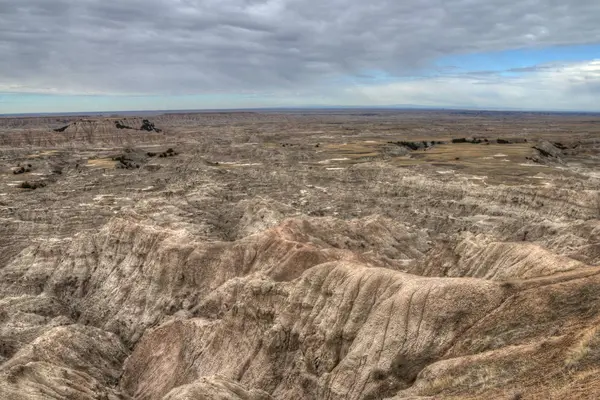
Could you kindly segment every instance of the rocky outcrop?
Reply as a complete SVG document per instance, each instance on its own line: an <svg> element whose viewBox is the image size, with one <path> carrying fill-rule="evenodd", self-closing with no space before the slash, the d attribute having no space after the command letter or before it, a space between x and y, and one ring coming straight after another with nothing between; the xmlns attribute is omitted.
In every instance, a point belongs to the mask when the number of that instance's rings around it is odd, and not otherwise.
<svg viewBox="0 0 600 400"><path fill-rule="evenodd" d="M500 304L503 298L503 290L491 284L474 280L441 280L433 278L420 278L384 269L371 269L355 264L333 262L312 268L293 284L276 284L262 280L243 280L235 287L223 287L211 295L196 312L208 318L176 320L149 332L144 336L125 366L125 387L132 396L141 399L157 399L174 387L194 381L198 377L219 373L253 387L264 388L276 398L363 398L370 393L389 393L412 384L423 367L441 356L452 344L460 332ZM452 301L455 306L451 313L440 316L440 299ZM186 353L184 360L177 356Z"/></svg>
<svg viewBox="0 0 600 400"><path fill-rule="evenodd" d="M179 386L168 393L163 399L166 400L186 400L190 399L199 400L212 400L216 399L223 400L270 400L273 398L265 392L257 389L248 390L238 383L219 376L205 377L199 379L191 384Z"/></svg>
<svg viewBox="0 0 600 400"><path fill-rule="evenodd" d="M561 161L561 156L563 155L562 150L560 147L547 141L540 141L533 147L538 153L540 157L559 162Z"/></svg>
<svg viewBox="0 0 600 400"><path fill-rule="evenodd" d="M488 242L483 235L476 237L470 236L463 240L450 250L443 245L431 252L425 260L414 267L411 272L428 276L469 277L501 281L520 279L526 279L552 275L590 267L574 259L556 254L538 245L527 242Z"/></svg>
<svg viewBox="0 0 600 400"><path fill-rule="evenodd" d="M566 281L562 274L596 273L596 269L559 257L531 244L483 242L477 238L466 239L454 249L463 258L445 271L445 277L434 277L436 271L420 271L423 277L403 272L407 259L422 260L428 248L424 234L376 217L345 222L330 218L289 219L233 242L202 242L185 232L170 230L128 219L115 219L97 234L85 234L68 241L29 247L0 272L6 313L18 313L2 324L3 342L14 344L4 349L6 380L3 385L20 400L19 385L29 385L30 390L64 390L52 371L84 371L74 395L59 398L85 398L87 391L103 391L114 398L175 399L193 395L241 399L286 398L362 399L390 397L402 391L422 394L435 390L441 378L431 378L431 369L451 358L469 357L491 346L523 345L541 336L547 320L553 327L560 322L551 313L558 313L563 322L594 302L574 303L568 297L573 290L592 294L595 280L573 280L561 291L535 288L539 279L555 279L556 284ZM115 346L120 349L116 356L103 353L83 362L78 354L100 351ZM73 343L80 350L46 349L46 343ZM124 364L120 390L116 385L115 374L130 348L132 353ZM17 365L27 365L25 375L15 380ZM498 327L498 321L513 321L512 330ZM523 307L531 307L536 316L524 317ZM42 384L27 383L42 375L47 376ZM539 322L537 328L529 325L533 318ZM18 310L30 310L23 317Z"/></svg>
<svg viewBox="0 0 600 400"><path fill-rule="evenodd" d="M8 361L0 365L0 391L5 400L24 400L33 398L83 400L94 400L99 398L112 399L121 399L125 398L117 387L120 374L120 367L128 353L116 336L96 328L74 325L52 328L21 349Z"/></svg>
<svg viewBox="0 0 600 400"><path fill-rule="evenodd" d="M201 243L188 236L184 231L173 231L128 220L114 220L97 235L85 235L64 244L47 244L27 249L10 264L0 271L3 281L0 288L6 295L38 294L43 293L63 299L79 311L79 321L100 326L117 333L128 343L137 341L146 327L156 323L165 315L172 314L181 309L189 309L212 290L233 278L255 273L265 275L276 281L285 281L294 279L313 266L330 260L347 260L399 270L404 263L392 258L357 253L340 247L336 244L314 243L320 238L309 235L314 226L298 221L290 220L277 227L232 243ZM403 251L414 256L419 254L418 245L409 244L419 236L395 237L388 231L386 236L380 236L385 228L374 221L361 221L356 224L371 226L372 236L365 230L366 239L378 237L389 242L391 257L406 257ZM345 237L341 231L338 240L351 246L352 228ZM134 322L131 315L137 316Z"/></svg>

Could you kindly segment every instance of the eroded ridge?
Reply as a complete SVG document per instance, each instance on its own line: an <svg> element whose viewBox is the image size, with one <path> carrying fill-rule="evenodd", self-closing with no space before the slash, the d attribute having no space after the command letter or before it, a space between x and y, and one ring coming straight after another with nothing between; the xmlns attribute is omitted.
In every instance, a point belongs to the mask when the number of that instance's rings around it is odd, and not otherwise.
<svg viewBox="0 0 600 400"><path fill-rule="evenodd" d="M453 114L295 114L225 113L157 116L150 121L114 117L104 120L18 120L1 124L2 159L5 164L0 201L0 398L9 400L44 399L176 400L193 399L381 399L596 398L600 390L595 376L600 365L600 206L596 126L562 116L551 120L573 134L539 133L517 138L514 133L533 121L487 116L486 125L496 127L493 139L447 131L450 119L474 130L480 121ZM34 189L20 185L22 181L46 183ZM430 121L431 135L423 138L424 121ZM18 136L19 128L32 131L30 136Z"/></svg>

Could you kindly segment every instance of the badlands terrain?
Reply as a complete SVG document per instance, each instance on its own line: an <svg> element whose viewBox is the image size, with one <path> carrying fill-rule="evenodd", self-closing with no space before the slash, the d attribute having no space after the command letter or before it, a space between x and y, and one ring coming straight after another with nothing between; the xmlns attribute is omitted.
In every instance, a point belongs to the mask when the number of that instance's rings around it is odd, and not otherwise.
<svg viewBox="0 0 600 400"><path fill-rule="evenodd" d="M480 112L346 110L340 111L167 114L148 116L0 118L0 399L146 400L389 399L600 399L600 115Z"/></svg>

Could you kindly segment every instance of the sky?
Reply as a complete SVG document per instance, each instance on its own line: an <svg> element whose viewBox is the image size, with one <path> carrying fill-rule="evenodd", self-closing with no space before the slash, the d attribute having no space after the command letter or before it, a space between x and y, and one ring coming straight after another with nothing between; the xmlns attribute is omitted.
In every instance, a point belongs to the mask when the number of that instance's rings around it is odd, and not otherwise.
<svg viewBox="0 0 600 400"><path fill-rule="evenodd" d="M0 0L0 113L20 113L328 106L414 106L460 108L577 111L600 111L600 1L587 0L326 0Z"/></svg>

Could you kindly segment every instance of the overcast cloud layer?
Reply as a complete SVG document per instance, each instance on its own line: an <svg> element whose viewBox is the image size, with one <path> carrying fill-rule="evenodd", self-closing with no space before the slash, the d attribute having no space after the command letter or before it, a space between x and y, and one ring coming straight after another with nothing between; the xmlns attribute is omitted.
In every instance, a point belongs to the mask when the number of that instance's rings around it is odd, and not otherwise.
<svg viewBox="0 0 600 400"><path fill-rule="evenodd" d="M491 81L483 76L446 76L408 82L376 84L365 78L369 71L382 71L394 77L417 76L437 59L448 55L546 46L600 43L600 2L587 0L523 0L516 2L501 0L369 0L49 0L0 0L0 92L76 94L133 94L172 95L222 93L250 93L279 96L297 93L309 99L328 93L390 104L430 101L440 105L440 100L428 99L435 90L443 97L446 90L469 83L487 87L464 94L465 102L508 96L518 100L550 87L548 81L560 82L560 93L600 93L600 64L592 62L555 68L558 77L548 70L523 71L523 77L511 80L505 89L499 75Z"/></svg>

